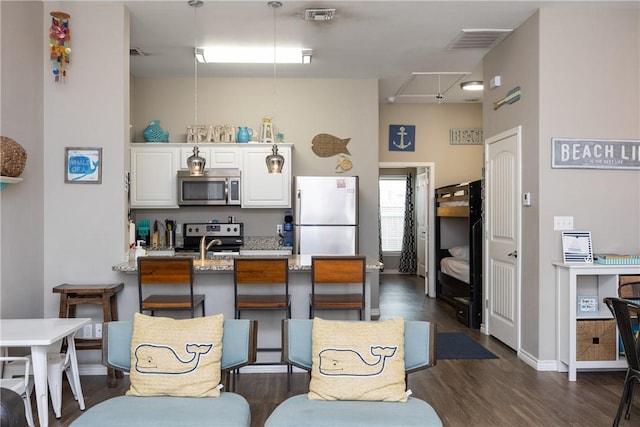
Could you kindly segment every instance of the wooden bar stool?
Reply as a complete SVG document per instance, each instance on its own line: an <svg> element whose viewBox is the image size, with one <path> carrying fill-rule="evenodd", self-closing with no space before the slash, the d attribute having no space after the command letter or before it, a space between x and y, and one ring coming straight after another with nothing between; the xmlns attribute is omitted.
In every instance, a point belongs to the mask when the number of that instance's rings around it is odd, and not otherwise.
<svg viewBox="0 0 640 427"><path fill-rule="evenodd" d="M291 318L291 300L288 283L288 259L281 257L249 257L245 258L234 258L234 284L235 318L240 320L242 310L256 310L260 311L269 310L281 311L286 319ZM257 348L257 351L274 352L281 352L283 347ZM290 375L292 371L291 365L287 364L287 389L290 390Z"/></svg>
<svg viewBox="0 0 640 427"><path fill-rule="evenodd" d="M102 306L104 322L114 321L118 320L117 300L116 294L124 288L124 283L108 284L93 284L89 285L81 284L76 285L64 283L53 288L53 293L60 293L60 299L59 318L76 318L76 305L85 304L93 304ZM102 349L102 338L75 338L76 350ZM123 372L108 367L108 387L116 387L116 378L123 378Z"/></svg>
<svg viewBox="0 0 640 427"><path fill-rule="evenodd" d="M312 292L309 299L309 318L314 318L316 310L357 310L359 314L359 319L364 320L365 305L366 257L362 256L312 256ZM346 287L347 291L340 292L337 285Z"/></svg>

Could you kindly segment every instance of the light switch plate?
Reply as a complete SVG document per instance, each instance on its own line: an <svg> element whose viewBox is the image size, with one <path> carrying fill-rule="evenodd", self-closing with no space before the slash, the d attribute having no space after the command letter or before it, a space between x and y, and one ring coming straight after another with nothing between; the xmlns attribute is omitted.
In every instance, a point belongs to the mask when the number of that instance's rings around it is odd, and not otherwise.
<svg viewBox="0 0 640 427"><path fill-rule="evenodd" d="M95 338L102 338L102 323L95 323L95 329L94 327L95 333Z"/></svg>
<svg viewBox="0 0 640 427"><path fill-rule="evenodd" d="M574 216L554 216L554 231L570 231L574 229Z"/></svg>

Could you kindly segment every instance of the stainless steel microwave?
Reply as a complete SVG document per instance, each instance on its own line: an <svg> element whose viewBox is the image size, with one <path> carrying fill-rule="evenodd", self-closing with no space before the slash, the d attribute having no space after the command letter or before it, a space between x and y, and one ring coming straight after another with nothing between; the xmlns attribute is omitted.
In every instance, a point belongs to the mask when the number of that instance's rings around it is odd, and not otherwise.
<svg viewBox="0 0 640 427"><path fill-rule="evenodd" d="M239 169L215 169L207 171L204 176L191 176L188 170L180 170L177 177L178 187L178 205L186 206L201 205L241 205L241 181Z"/></svg>

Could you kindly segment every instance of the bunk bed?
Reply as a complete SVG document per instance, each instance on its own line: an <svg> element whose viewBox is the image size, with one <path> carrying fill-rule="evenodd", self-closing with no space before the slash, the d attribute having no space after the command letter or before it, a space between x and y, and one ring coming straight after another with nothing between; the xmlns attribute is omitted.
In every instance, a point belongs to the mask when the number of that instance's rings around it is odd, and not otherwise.
<svg viewBox="0 0 640 427"><path fill-rule="evenodd" d="M456 309L457 320L466 326L477 329L482 322L482 263L483 231L482 198L483 180L457 184L435 189L436 204L435 237L437 279L436 288L437 297L450 304Z"/></svg>

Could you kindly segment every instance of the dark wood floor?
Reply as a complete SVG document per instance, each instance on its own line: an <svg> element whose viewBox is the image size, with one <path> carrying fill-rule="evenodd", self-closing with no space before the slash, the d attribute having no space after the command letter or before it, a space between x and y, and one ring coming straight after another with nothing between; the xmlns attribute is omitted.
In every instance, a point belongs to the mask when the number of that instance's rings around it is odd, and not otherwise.
<svg viewBox="0 0 640 427"><path fill-rule="evenodd" d="M464 327L456 322L453 309L444 303L424 296L423 279L411 276L382 275L380 290L381 319L400 316L407 319L428 320L438 324L439 331L449 332L464 331L497 355L500 359L484 360L440 360L435 367L409 375L409 385L414 397L426 400L434 407L446 427L468 426L497 427L526 426L547 426L598 427L611 425L619 400L624 379L624 372L579 373L577 382L569 382L565 373L536 371L517 358L515 352L496 340ZM290 396L307 392L309 379L305 373L293 374L292 392L286 392L286 374L254 374L240 375L236 390L250 402L253 427L262 426L265 420L278 403ZM83 376L81 380L87 409L112 396L124 394L128 387L128 378L122 379L117 388L106 388L106 376ZM61 420L55 420L52 411L50 426L65 427L81 414L65 382L64 399ZM640 426L640 400L637 396L630 420L621 420L620 427Z"/></svg>

